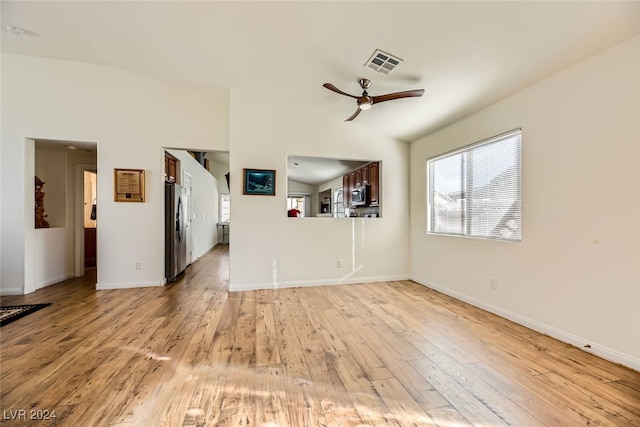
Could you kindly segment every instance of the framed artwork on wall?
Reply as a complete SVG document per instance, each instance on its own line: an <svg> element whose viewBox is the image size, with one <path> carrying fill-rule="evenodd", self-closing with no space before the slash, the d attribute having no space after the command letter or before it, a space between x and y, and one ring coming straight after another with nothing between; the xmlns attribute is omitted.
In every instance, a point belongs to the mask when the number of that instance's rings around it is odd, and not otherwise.
<svg viewBox="0 0 640 427"><path fill-rule="evenodd" d="M116 168L114 171L114 200L121 202L145 202L145 171L142 169L120 169Z"/></svg>
<svg viewBox="0 0 640 427"><path fill-rule="evenodd" d="M276 172L275 170L255 169L249 169L245 168L243 171L243 195L268 195L275 196L275 176Z"/></svg>

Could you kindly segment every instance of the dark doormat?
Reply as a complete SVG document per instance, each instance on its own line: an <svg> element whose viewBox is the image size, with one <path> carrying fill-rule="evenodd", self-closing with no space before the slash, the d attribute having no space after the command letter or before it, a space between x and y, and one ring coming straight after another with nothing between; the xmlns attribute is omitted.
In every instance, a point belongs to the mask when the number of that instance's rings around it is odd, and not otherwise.
<svg viewBox="0 0 640 427"><path fill-rule="evenodd" d="M45 304L33 304L13 306L4 306L0 307L0 326L3 326L25 316L41 309L51 304L50 302Z"/></svg>

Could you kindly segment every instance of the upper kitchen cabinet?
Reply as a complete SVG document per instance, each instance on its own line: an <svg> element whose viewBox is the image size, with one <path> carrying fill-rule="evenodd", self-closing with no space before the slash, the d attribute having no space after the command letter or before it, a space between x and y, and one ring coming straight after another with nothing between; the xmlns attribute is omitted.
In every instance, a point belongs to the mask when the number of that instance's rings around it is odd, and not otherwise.
<svg viewBox="0 0 640 427"><path fill-rule="evenodd" d="M164 166L164 175L165 181L170 182L176 182L177 170L177 165L178 161L177 158L166 152L165 151Z"/></svg>
<svg viewBox="0 0 640 427"><path fill-rule="evenodd" d="M375 162L368 165L367 171L368 177L368 181L367 181L370 186L370 206L378 206L380 197L379 184L379 162Z"/></svg>
<svg viewBox="0 0 640 427"><path fill-rule="evenodd" d="M343 176L343 203L344 207L346 207L350 206L351 198L351 196L350 187L351 189L350 178L348 174Z"/></svg>
<svg viewBox="0 0 640 427"><path fill-rule="evenodd" d="M380 186L379 182L380 172L380 162L371 162L343 176L343 189L345 196L345 204L350 207L378 207L380 204ZM366 199L365 203L356 203L353 198L354 190L362 186L366 186Z"/></svg>

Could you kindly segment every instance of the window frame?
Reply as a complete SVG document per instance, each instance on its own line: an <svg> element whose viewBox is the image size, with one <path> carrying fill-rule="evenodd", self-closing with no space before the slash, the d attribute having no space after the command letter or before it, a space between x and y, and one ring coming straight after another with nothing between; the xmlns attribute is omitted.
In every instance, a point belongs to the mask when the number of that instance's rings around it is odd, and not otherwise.
<svg viewBox="0 0 640 427"><path fill-rule="evenodd" d="M231 199L229 193L220 193L219 196L219 222L225 223L230 221L230 203ZM225 205L229 205L226 208Z"/></svg>
<svg viewBox="0 0 640 427"><path fill-rule="evenodd" d="M426 159L426 234L431 235L438 235L520 243L522 238L522 128L517 128L511 130ZM514 218L517 223L516 233L515 237L493 235L489 232L473 234L472 228L474 224L472 220L473 202L469 200L468 194L473 194L472 177L474 172L473 167L473 160L469 161L466 157L473 159L474 150L512 139L516 142L513 147L516 158L516 169L514 173L516 187L513 193L517 210ZM437 162L446 159L453 159L456 155L461 155L460 178L460 211L460 232L444 231L434 231L436 227L434 210L436 206L434 199L435 167L431 167ZM506 218L506 214L501 219Z"/></svg>

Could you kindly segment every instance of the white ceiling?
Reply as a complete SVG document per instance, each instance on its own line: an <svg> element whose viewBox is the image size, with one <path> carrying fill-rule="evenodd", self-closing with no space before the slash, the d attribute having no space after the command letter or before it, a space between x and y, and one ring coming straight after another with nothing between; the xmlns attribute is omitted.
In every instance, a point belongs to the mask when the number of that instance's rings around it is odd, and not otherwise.
<svg viewBox="0 0 640 427"><path fill-rule="evenodd" d="M16 37L2 30L2 52L90 62L114 66L176 84L205 88L263 87L273 89L274 96L311 87L319 89L305 93L304 102L328 105L323 110L339 123L356 111L355 101L321 88L322 83L329 82L346 92L359 95L358 77L372 80L371 95L420 88L426 89L424 97L387 102L362 113L356 120L397 139L412 141L640 32L640 2L558 2L437 2L291 1L287 2L249 1L226 2L210 1L137 2L7 1L2 0L2 25L11 24L25 29L24 36ZM377 47L401 58L403 62L389 75L383 75L363 66Z"/></svg>
<svg viewBox="0 0 640 427"><path fill-rule="evenodd" d="M305 184L318 185L327 182L343 175L348 172L352 171L370 162L365 160L351 160L327 158L303 156L287 156L287 179Z"/></svg>
<svg viewBox="0 0 640 427"><path fill-rule="evenodd" d="M44 151L51 151L70 152L77 151L97 154L97 144L95 143L76 141L69 141L53 140L39 139L35 141L35 148Z"/></svg>

